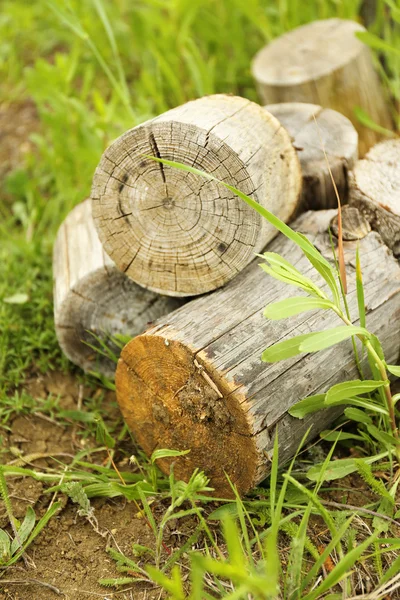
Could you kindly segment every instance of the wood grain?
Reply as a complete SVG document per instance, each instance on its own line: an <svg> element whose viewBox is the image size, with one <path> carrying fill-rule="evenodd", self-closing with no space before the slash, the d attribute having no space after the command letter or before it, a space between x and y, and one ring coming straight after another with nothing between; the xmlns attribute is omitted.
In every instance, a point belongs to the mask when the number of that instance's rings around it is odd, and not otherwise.
<svg viewBox="0 0 400 600"><path fill-rule="evenodd" d="M379 232L382 238L389 248L391 248L396 256L400 256L400 173L399 169L400 159L400 140L398 139L388 140L376 145L370 150L364 159L357 162L349 178L350 187L349 198L350 204L358 208L371 225L373 229Z"/></svg>
<svg viewBox="0 0 400 600"><path fill-rule="evenodd" d="M353 21L334 18L313 22L295 29L274 40L260 51L255 57L252 64L252 70L261 100L265 104L273 104L281 102L308 102L336 110L351 120L359 135L359 155L364 156L368 149L382 139L382 135L361 124L355 116L354 111L355 107L361 107L375 123L389 129L393 126L383 89L374 68L369 48L356 37L355 33L366 31L363 26Z"/></svg>
<svg viewBox="0 0 400 600"><path fill-rule="evenodd" d="M177 308L183 303L177 299L160 296L138 286L117 269L112 261L103 250L93 223L91 212L91 201L87 200L74 208L62 224L58 232L53 251L54 302L55 329L60 346L69 359L86 371L96 370L109 377L114 377L116 363L91 349L87 344L99 346L92 334L102 338L110 349L119 355L119 348L112 342L111 337L117 334L132 336L139 334L151 323L161 316Z"/></svg>
<svg viewBox="0 0 400 600"><path fill-rule="evenodd" d="M336 111L312 104L297 102L289 102L265 106L266 110L275 116L287 131L291 137L299 158L303 176L302 197L300 206L302 210L337 208L337 199L329 171L331 170L342 204L347 203L348 188L347 173L353 167L358 157L358 134L351 121Z"/></svg>
<svg viewBox="0 0 400 600"><path fill-rule="evenodd" d="M218 288L238 274L275 235L275 230L259 217L257 213L231 192L216 182L149 160L146 154L183 163L207 172L243 191L287 222L296 209L300 194L301 182L300 166L288 134L275 118L256 104L239 97L216 95L196 100L174 109L125 133L106 150L95 173L92 190L94 222L105 250L120 269L136 282L149 289L173 296L196 295Z"/></svg>
<svg viewBox="0 0 400 600"><path fill-rule="evenodd" d="M270 321L263 317L264 306L281 299L299 295L299 290L270 277L260 269L258 259L223 289L192 301L165 317L143 335L132 340L122 351L116 374L117 398L127 423L142 447L149 454L157 448L191 449L189 455L176 459L174 469L177 477L187 480L195 467L202 469L210 478L216 494L230 494L225 472L244 494L268 474L274 435L279 430L280 463L289 459L297 449L303 434L311 427L310 439L326 428L339 413L341 409L325 410L298 421L288 415L288 409L305 396L326 391L331 385L358 376L350 340L318 353L302 355L270 365L261 361L261 353L266 347L297 335L334 327L342 323L331 311L313 311L280 321ZM353 322L357 323L357 303L355 285L355 251L359 242L364 280L368 328L381 339L388 362L396 363L400 348L400 267L377 233L371 232L362 239L344 243L349 284L348 301ZM327 259L332 261L330 242L326 229L337 211L307 212L295 222L296 229L307 234ZM321 279L299 249L280 234L267 249L282 255L307 276L321 284ZM160 466L167 472L171 461L164 459Z"/></svg>

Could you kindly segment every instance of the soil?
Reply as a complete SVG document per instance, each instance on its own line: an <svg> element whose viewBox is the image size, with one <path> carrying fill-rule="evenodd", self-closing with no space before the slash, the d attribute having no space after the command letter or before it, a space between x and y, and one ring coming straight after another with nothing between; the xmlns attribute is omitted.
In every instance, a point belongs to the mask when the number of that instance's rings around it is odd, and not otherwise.
<svg viewBox="0 0 400 600"><path fill-rule="evenodd" d="M146 583L125 586L126 591L109 591L98 583L99 578L114 578L123 576L115 569L115 563L105 551L110 546L119 550L133 559L132 543L153 546L154 536L134 503L129 503L123 498L91 500L99 526L99 534L86 519L77 515L77 507L59 495L64 507L48 524L27 552L31 566L26 566L22 560L7 570L0 582L0 600L51 600L59 596L72 600L86 600L90 598L133 598L150 600L162 597L158 588ZM81 436L74 425L62 424L45 415L17 415L8 425L10 429L4 436L0 463L22 466L21 461L15 455L20 453L30 461L27 467L43 471L47 468L56 466L56 461L68 464L79 449L95 446L95 440ZM28 384L29 392L38 398L45 398L50 393L60 398L59 405L62 410L76 409L79 398L97 395L99 390L83 388L72 374L54 373L44 377L38 377ZM15 517L22 519L28 506L32 506L38 518L47 510L52 494L45 494L47 485L29 478L8 478L7 481ZM114 394L109 392L103 400L109 417L115 417L116 408ZM0 502L0 527L8 528L8 519L3 506ZM46 457L37 458L33 454L40 454ZM97 458L107 459L106 455Z"/></svg>

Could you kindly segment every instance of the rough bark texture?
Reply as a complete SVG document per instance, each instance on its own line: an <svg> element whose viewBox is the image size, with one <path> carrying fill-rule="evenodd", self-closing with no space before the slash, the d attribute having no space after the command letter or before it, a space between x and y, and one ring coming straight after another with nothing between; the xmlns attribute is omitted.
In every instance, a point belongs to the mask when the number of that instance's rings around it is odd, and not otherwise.
<svg viewBox="0 0 400 600"><path fill-rule="evenodd" d="M219 287L237 275L275 235L275 230L240 199L217 182L152 161L146 155L177 161L202 170L240 189L286 221L290 219L297 206L301 184L300 166L288 134L275 118L261 107L245 99L232 96L214 95L187 103L125 133L106 150L95 173L92 191L94 221L105 250L123 272L145 288L174 296L183 296L199 294Z"/></svg>
<svg viewBox="0 0 400 600"><path fill-rule="evenodd" d="M334 109L348 117L353 123L359 134L359 153L362 157L383 136L360 124L354 113L355 107L360 107L379 125L391 129L392 122L379 79L373 65L370 51L354 34L366 30L356 22L338 19L329 19L310 23L298 28L280 37L261 50L253 60L252 69L262 102L266 104L281 102L308 102Z"/></svg>
<svg viewBox="0 0 400 600"><path fill-rule="evenodd" d="M370 223L372 228L380 233L383 240L393 251L396 256L400 256L400 139L395 139L380 143L370 150L364 159L357 162L349 178L350 187L349 198L350 204L358 208Z"/></svg>
<svg viewBox="0 0 400 600"><path fill-rule="evenodd" d="M177 308L182 304L181 300L160 296L138 286L118 270L102 248L92 220L90 199L74 208L62 224L57 235L53 255L54 301L55 327L60 346L69 359L86 371L96 370L109 377L114 377L115 363L90 348L87 343L100 347L93 334L102 338L110 349L119 355L119 350L109 337L118 334L133 336L139 334L151 323L161 316Z"/></svg>
<svg viewBox="0 0 400 600"><path fill-rule="evenodd" d="M350 341L318 353L297 356L291 359L271 364L262 363L260 356L265 347L293 336L336 326L342 323L329 311L314 311L281 321L270 321L263 317L264 306L285 297L299 295L299 291L266 275L259 267L256 260L227 286L211 295L194 300L159 321L156 326L131 341L122 351L116 374L117 398L126 421L144 450L149 454L157 448L191 449L191 453L175 460L175 475L186 480L196 466L204 470L218 494L230 494L224 471L244 494L268 474L275 431L279 430L280 462L286 461L296 451L304 433L312 425L310 438L329 425L340 409L320 411L300 421L288 416L288 409L305 396L325 391L333 384L358 376ZM388 362L397 362L400 346L400 267L377 233L372 232L358 242L344 242L349 284L348 302L353 319L357 313L355 282L355 251L359 242L364 279L368 327L381 338ZM332 260L329 236L325 231L336 211L308 212L295 222L296 229L307 233L327 259ZM280 234L267 249L287 257L303 274L321 282L302 252ZM170 462L162 459L159 466L167 472Z"/></svg>
<svg viewBox="0 0 400 600"><path fill-rule="evenodd" d="M303 177L301 210L337 208L337 200L328 167L328 161L342 204L346 203L348 190L347 177L348 170L353 167L358 157L358 134L351 122L341 114L333 110L324 108L317 105L298 102L267 105L265 108L278 119L291 136L300 161Z"/></svg>

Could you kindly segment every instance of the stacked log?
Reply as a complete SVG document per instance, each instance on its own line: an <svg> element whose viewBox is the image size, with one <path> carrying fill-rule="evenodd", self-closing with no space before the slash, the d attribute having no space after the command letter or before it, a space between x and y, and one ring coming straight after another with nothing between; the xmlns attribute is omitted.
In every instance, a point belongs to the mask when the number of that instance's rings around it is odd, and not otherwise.
<svg viewBox="0 0 400 600"><path fill-rule="evenodd" d="M201 179L193 173L176 169L149 159L147 155L178 162L204 171L244 192L285 221L290 220L298 204L301 185L300 165L288 134L275 117L251 101L234 96L214 95L196 100L174 109L125 133L106 150L94 175L92 193L94 222L105 250L120 270L137 283L153 291L173 296L198 295L218 288L237 275L276 234L275 229L234 194L214 181Z"/></svg>
<svg viewBox="0 0 400 600"><path fill-rule="evenodd" d="M382 139L382 134L360 123L354 111L357 107L363 109L372 120L381 127L392 129L392 121L378 76L374 68L370 51L355 35L359 32L364 32L365 28L356 22L334 18L313 22L295 29L274 40L260 51L255 57L252 64L252 70L260 97L264 104L272 104L286 102L303 102L316 104L336 110L351 120L359 134L359 153L361 157L375 144Z"/></svg>
<svg viewBox="0 0 400 600"><path fill-rule="evenodd" d="M231 191L218 181L239 189L285 222L303 210L335 208L337 201L329 170L333 175L342 203L349 197L350 206L343 208L343 232L347 270L354 270L356 246L360 245L369 328L380 337L388 362L396 362L400 348L400 267L387 246L400 255L400 213L397 203L399 144L393 141L373 147L364 160L357 162L357 130L361 156L380 138L376 132L360 125L354 116L354 106L362 107L379 126L391 128L391 121L368 49L354 36L364 28L355 23L333 19L304 26L271 43L254 59L253 70L265 108L237 96L214 95L189 102L126 132L105 151L94 176L90 200L76 207L62 224L54 248L54 294L56 333L66 355L85 370L112 376L115 366L108 355L120 352L113 339L120 334L134 337L121 352L116 374L117 399L127 423L144 450L149 454L161 447L191 452L175 459L175 476L187 481L196 467L205 471L218 495L230 495L226 474L243 495L268 474L275 432L279 430L279 455L281 464L294 454L306 430L312 425L311 437L330 424L341 409L329 409L295 422L287 412L297 401L357 375L351 342L316 354L300 355L268 366L259 359L264 348L294 336L339 325L333 313L312 311L283 321L269 321L262 316L266 305L297 293L283 283L267 276L253 258L266 247L286 258L315 282L320 278L301 251ZM338 234L336 210L303 213L294 226L309 237L327 259L333 261L328 227ZM351 315L356 315L357 298L353 276L349 278L348 301ZM91 348L98 337L106 347L105 356ZM164 458L159 464L166 473L172 462ZM153 158L185 164L184 170ZM214 178L200 178L195 170L205 171Z"/></svg>
<svg viewBox="0 0 400 600"><path fill-rule="evenodd" d="M293 456L305 432L312 425L310 438L326 427L341 409L320 411L299 421L292 418L287 411L299 400L309 395L325 392L332 385L358 376L351 341L315 354L303 354L281 362L266 364L261 361L261 352L269 346L297 335L337 326L341 323L332 311L313 311L282 321L271 321L264 318L263 311L269 303L298 294L298 290L267 276L260 268L258 259L224 288L210 295L191 301L130 342L122 351L116 374L117 399L127 424L144 450L149 454L158 448L190 449L190 453L173 460L175 476L187 481L196 466L206 472L217 495L231 494L226 473L241 493L247 492L268 474L275 432L279 431L279 458L282 463ZM376 232L367 232L363 240L345 242L345 255L349 278L348 299L350 314L357 315L357 296L355 288L355 252L359 242L362 263L368 326L381 340L388 362L398 360L400 345L400 267ZM326 231L335 211L307 212L294 225L297 230L306 233L327 259L333 261L329 236ZM320 278L298 247L280 234L267 248L286 258L304 274L320 284ZM170 459L158 461L165 472L169 471Z"/></svg>
<svg viewBox="0 0 400 600"><path fill-rule="evenodd" d="M97 371L108 377L114 377L115 363L107 354L107 350L119 355L120 348L113 342L113 338L119 334L129 337L139 334L158 318L170 312L183 303L177 299L160 296L135 284L121 273L103 250L93 223L89 199L74 208L61 225L55 242L53 254L55 329L59 343L66 356L85 371ZM107 348L103 348L96 338L100 338ZM94 350L92 346L98 347L98 351Z"/></svg>
<svg viewBox="0 0 400 600"><path fill-rule="evenodd" d="M280 103L264 107L278 119L281 124L288 132L291 137L299 158L303 177L302 196L300 204L301 210L336 208L338 203L330 172L331 171L342 204L347 203L348 185L348 171L352 169L358 157L358 135L356 130L349 120L338 112L317 105L298 102Z"/></svg>
<svg viewBox="0 0 400 600"><path fill-rule="evenodd" d="M383 141L371 149L363 160L358 161L350 175L350 186L349 203L359 209L375 230L379 232L386 245L393 251L396 256L400 256L400 139Z"/></svg>

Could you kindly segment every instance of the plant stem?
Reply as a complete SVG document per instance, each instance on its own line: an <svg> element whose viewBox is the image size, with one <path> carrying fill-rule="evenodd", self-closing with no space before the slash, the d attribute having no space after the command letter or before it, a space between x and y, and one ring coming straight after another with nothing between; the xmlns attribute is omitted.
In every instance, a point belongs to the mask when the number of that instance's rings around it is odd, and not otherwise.
<svg viewBox="0 0 400 600"><path fill-rule="evenodd" d="M365 336L361 334L356 334L374 361L380 373L381 377L384 382L384 390L389 417L392 434L396 441L395 451L398 462L400 465L400 441L398 428L396 422L394 404L390 388L390 384L385 365L373 347L369 339ZM334 309L336 313L343 321L347 325L352 326L352 322L343 313L340 309Z"/></svg>

